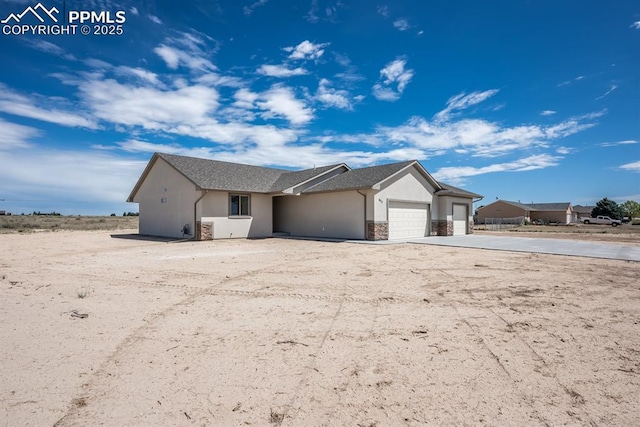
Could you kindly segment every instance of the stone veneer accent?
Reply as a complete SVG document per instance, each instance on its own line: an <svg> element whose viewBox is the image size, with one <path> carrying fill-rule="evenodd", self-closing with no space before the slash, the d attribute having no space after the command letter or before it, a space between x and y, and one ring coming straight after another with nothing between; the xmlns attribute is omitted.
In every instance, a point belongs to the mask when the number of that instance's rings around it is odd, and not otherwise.
<svg viewBox="0 0 640 427"><path fill-rule="evenodd" d="M468 231L467 229L468 234L473 234L474 232L474 222L472 219L469 223Z"/></svg>
<svg viewBox="0 0 640 427"><path fill-rule="evenodd" d="M432 235L437 236L453 236L453 222L444 220L433 220L431 226L432 224Z"/></svg>
<svg viewBox="0 0 640 427"><path fill-rule="evenodd" d="M199 220L197 223L197 233L196 240L213 240L213 223L201 223Z"/></svg>
<svg viewBox="0 0 640 427"><path fill-rule="evenodd" d="M388 222L379 222L367 221L367 233L366 240L388 240Z"/></svg>

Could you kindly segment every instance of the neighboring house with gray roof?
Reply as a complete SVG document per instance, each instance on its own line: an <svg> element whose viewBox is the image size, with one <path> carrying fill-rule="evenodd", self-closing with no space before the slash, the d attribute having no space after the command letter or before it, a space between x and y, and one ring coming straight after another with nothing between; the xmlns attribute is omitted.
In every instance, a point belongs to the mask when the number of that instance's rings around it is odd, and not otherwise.
<svg viewBox="0 0 640 427"><path fill-rule="evenodd" d="M576 222L576 218L571 203L567 202L553 203L537 203L525 204L517 202L502 200L497 200L487 205L477 209L477 220L478 224L484 224L495 219L501 219L523 217L524 221L530 222L541 221L545 223L550 223L567 224Z"/></svg>
<svg viewBox="0 0 640 427"><path fill-rule="evenodd" d="M576 216L576 218L578 222L583 218L589 218L591 217L591 213L595 207L596 206L582 205L573 205L573 210Z"/></svg>
<svg viewBox="0 0 640 427"><path fill-rule="evenodd" d="M467 234L473 231L472 204L480 195L438 182L416 160L356 169L352 169L344 163L296 171L247 165L159 153L155 153L126 201L139 203L139 234L170 237L190 237L200 240L224 238L248 238L269 237L279 233L298 236L380 240L420 237L431 235Z"/></svg>

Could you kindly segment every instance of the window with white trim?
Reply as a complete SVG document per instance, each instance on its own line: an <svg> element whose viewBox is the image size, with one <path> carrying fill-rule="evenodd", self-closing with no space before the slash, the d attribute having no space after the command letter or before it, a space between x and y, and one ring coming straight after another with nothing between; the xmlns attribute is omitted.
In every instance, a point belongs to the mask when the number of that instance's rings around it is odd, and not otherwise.
<svg viewBox="0 0 640 427"><path fill-rule="evenodd" d="M250 195L230 194L229 205L229 216L250 216Z"/></svg>

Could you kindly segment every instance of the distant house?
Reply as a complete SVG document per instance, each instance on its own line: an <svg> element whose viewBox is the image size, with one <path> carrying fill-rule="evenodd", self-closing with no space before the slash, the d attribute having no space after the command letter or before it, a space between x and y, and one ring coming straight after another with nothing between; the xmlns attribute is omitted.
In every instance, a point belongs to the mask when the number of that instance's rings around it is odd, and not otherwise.
<svg viewBox="0 0 640 427"><path fill-rule="evenodd" d="M540 203L524 204L517 202L502 200L496 200L496 201L477 209L477 220L478 224L483 224L489 220L498 218L502 219L511 218L523 217L524 221L533 222L537 220L541 220L547 223L569 224L577 220L574 214L571 203L567 202L555 203Z"/></svg>
<svg viewBox="0 0 640 427"><path fill-rule="evenodd" d="M4 216L6 215L6 211L4 210L0 210L0 216Z"/></svg>
<svg viewBox="0 0 640 427"><path fill-rule="evenodd" d="M201 240L225 238L269 237L278 233L300 236L379 240L410 238L437 235L469 234L473 231L472 204L480 195L438 182L415 160L351 170L345 163L297 171L292 171L159 153L155 153L126 201L139 203L139 233L145 235L175 237L190 237Z"/></svg>
<svg viewBox="0 0 640 427"><path fill-rule="evenodd" d="M591 217L591 213L595 206L590 206L576 205L572 207L578 221L580 221L580 219L585 218Z"/></svg>

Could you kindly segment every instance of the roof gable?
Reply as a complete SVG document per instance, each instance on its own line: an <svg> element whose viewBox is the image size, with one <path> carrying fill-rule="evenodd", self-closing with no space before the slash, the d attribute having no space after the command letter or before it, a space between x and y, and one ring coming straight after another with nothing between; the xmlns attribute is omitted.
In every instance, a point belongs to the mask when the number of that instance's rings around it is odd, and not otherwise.
<svg viewBox="0 0 640 427"><path fill-rule="evenodd" d="M127 201L131 202L152 168L159 159L163 160L195 185L197 189L206 190L249 192L261 193L280 192L292 187L317 178L324 174L342 167L348 170L348 166L341 164L332 165L296 171L256 166L162 153L154 153L131 193Z"/></svg>
<svg viewBox="0 0 640 427"><path fill-rule="evenodd" d="M290 192L296 187L295 191L307 193L377 188L386 181L412 167L422 174L439 194L448 194L466 197L483 197L455 187L440 183L431 176L418 161L414 160L355 169L351 169L343 163L296 171L256 166L183 156L155 152L127 200L131 202L156 162L161 159L195 185L196 189L203 190L233 191L259 193L271 193Z"/></svg>
<svg viewBox="0 0 640 427"><path fill-rule="evenodd" d="M298 171L293 171L282 173L276 181L271 187L270 192L281 192L314 179L326 173L338 168L343 167L349 170L348 166L344 164L336 164L327 166L314 168Z"/></svg>
<svg viewBox="0 0 640 427"><path fill-rule="evenodd" d="M255 166L205 159L157 153L159 157L166 161L201 189L212 190L258 192L264 193L268 192L281 175L288 171L284 170Z"/></svg>
<svg viewBox="0 0 640 427"><path fill-rule="evenodd" d="M409 167L414 166L433 184L436 189L441 188L438 182L432 178L420 164L416 160L388 164L368 167L350 170L312 187L304 192L306 193L353 190L360 189L373 188L378 185Z"/></svg>

